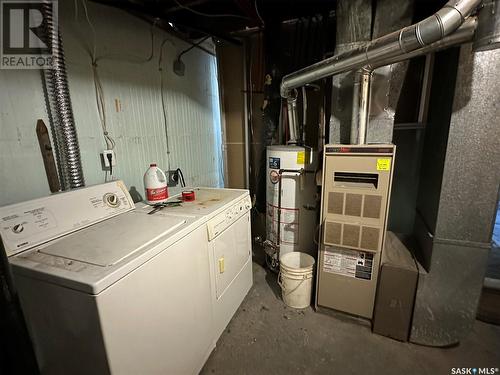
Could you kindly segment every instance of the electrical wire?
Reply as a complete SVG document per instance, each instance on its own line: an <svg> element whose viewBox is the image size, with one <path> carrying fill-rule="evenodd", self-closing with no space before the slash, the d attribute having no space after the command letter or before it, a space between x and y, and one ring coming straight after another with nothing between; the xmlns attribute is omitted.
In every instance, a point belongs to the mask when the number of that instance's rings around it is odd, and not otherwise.
<svg viewBox="0 0 500 375"><path fill-rule="evenodd" d="M163 57L163 48L166 43L169 42L174 46L175 46L175 43L171 40L167 38L163 40L160 46L158 64L158 69L161 70L161 66Z"/></svg>
<svg viewBox="0 0 500 375"><path fill-rule="evenodd" d="M160 93L161 99L162 111L164 122L165 133L166 145L167 160L168 168L169 172L171 170L170 153L169 136L168 132L169 133L167 117L165 101L164 95L163 84L163 76L161 68L159 71L160 77Z"/></svg>
<svg viewBox="0 0 500 375"><path fill-rule="evenodd" d="M193 44L188 48L179 53L177 57L177 60L180 60L181 56L185 54L191 50L198 46L205 41L210 38L210 35L201 39L197 42Z"/></svg>
<svg viewBox="0 0 500 375"><path fill-rule="evenodd" d="M106 114L104 95L101 82L98 73L97 68L97 64L93 63L92 67L94 84L95 88L96 102L104 138L106 143L107 150L113 150L116 144L113 138L109 135L107 127Z"/></svg>
<svg viewBox="0 0 500 375"><path fill-rule="evenodd" d="M151 41L150 46L150 51L147 57L143 58L133 55L111 54L101 56L97 57L97 33L95 28L93 24L90 19L87 4L87 0L82 0L82 3L86 20L88 24L91 29L93 36L93 47L91 55L92 61L94 63L103 59L110 60L115 60L126 61L132 63L141 64L146 63L152 60L154 56L154 28L158 22L158 18L155 18L151 25L150 32L150 37ZM75 0L75 18L78 13L77 0ZM135 60L124 58L124 56L131 56L138 59Z"/></svg>
<svg viewBox="0 0 500 375"><path fill-rule="evenodd" d="M181 4L178 0L174 0L174 1L179 7L192 13L197 15L206 17L223 18L225 17L238 18L246 20L252 20L248 17L234 14L210 14L201 12L193 9L185 5Z"/></svg>
<svg viewBox="0 0 500 375"><path fill-rule="evenodd" d="M118 60L121 62L126 61L130 63L137 64L143 64L152 61L154 56L154 29L158 21L158 18L155 18L151 25L150 32L150 51L147 57L144 58L137 56L125 54L109 54L96 57L96 61L103 60L103 59L110 60ZM127 58L127 56L133 57L134 59Z"/></svg>
<svg viewBox="0 0 500 375"><path fill-rule="evenodd" d="M98 74L97 67L96 55L97 49L96 36L97 36L95 27L94 26L90 19L86 0L82 0L82 3L84 10L85 17L90 28L91 28L93 36L93 46L91 54L91 59L93 78L94 86L95 90L96 102L98 113L107 150L113 150L116 144L113 138L109 134L107 127L106 114L105 101L104 94L101 82Z"/></svg>
<svg viewBox="0 0 500 375"><path fill-rule="evenodd" d="M78 10L78 0L74 0L74 10L75 8L74 15L74 19L76 23L78 20L78 15L79 17Z"/></svg>
<svg viewBox="0 0 500 375"><path fill-rule="evenodd" d="M180 168L176 168L178 169L176 170L179 176L180 184L181 182L181 187L186 187L186 185L184 177L181 169Z"/></svg>
<svg viewBox="0 0 500 375"><path fill-rule="evenodd" d="M164 45L168 42L174 44L171 40L167 38L161 43L160 48L158 62L158 70L160 77L160 91L162 110L163 118L164 122L165 136L166 144L167 162L169 172L171 169L171 162L169 138L169 132L165 101L164 94L164 81L162 69L162 63L163 49Z"/></svg>
<svg viewBox="0 0 500 375"><path fill-rule="evenodd" d="M91 29L93 36L93 46L91 54L91 59L93 65L95 63L97 46L96 39L96 30L93 24L90 19L88 11L87 2L87 0L82 0L82 3L84 10L85 17L88 24Z"/></svg>
<svg viewBox="0 0 500 375"><path fill-rule="evenodd" d="M254 1L254 6L256 13L258 17L261 22L262 25L265 26L265 23L259 12L257 2L257 0Z"/></svg>
<svg viewBox="0 0 500 375"><path fill-rule="evenodd" d="M87 4L87 0L82 0L82 4L84 11L85 18L92 32L93 41L92 48L89 52L91 59L93 77L98 113L107 150L112 150L115 148L116 144L115 140L111 137L107 128L105 100L104 93L98 72L98 66L97 62L104 59L113 59L113 55L108 55L97 57L97 34L96 29L90 18ZM151 36L151 47L149 55L147 58L138 60L127 60L134 63L145 63L151 61L154 56L154 28L156 25L157 19L155 19L151 26L150 32ZM75 0L75 18L78 14L78 2ZM122 56L121 61L125 60Z"/></svg>
<svg viewBox="0 0 500 375"><path fill-rule="evenodd" d="M128 60L121 57L123 55L109 55L97 56L97 33L95 27L90 18L87 5L87 0L82 0L83 7L86 21L91 29L93 39L92 48L88 50L91 60L97 108L107 149L112 150L116 146L116 142L109 134L107 127L106 110L104 93L98 71L98 66L97 62L104 59L110 60L119 56L121 61L125 60L134 63L146 63L151 61L154 56L154 28L157 22L156 18L151 26L151 50L147 58L138 60ZM160 79L160 92L163 118L164 122L168 170L171 170L171 162L169 132L166 105L164 94L164 79L162 71L163 53L164 46L168 42L175 46L175 42L167 38L162 41L159 49L158 68ZM190 8L184 6L176 0L174 0L180 7L198 14L210 17L235 17L246 18L238 15L210 15L195 11ZM192 49L198 46L211 36L206 36L185 50L178 54L177 59ZM178 169L179 174L182 180L180 183L186 186L182 171ZM78 0L75 0L75 17L78 17ZM106 170L105 179L107 182L108 174Z"/></svg>

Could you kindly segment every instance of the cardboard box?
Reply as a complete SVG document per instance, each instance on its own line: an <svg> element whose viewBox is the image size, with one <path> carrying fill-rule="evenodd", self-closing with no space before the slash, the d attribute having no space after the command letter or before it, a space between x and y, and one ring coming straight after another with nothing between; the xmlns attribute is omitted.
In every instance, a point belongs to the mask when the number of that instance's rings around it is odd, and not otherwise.
<svg viewBox="0 0 500 375"><path fill-rule="evenodd" d="M394 233L388 231L386 237L385 245L382 253L380 273L378 283L374 313L373 326L373 332L382 335L387 336L402 341L407 341L411 324L416 290L418 279L418 269L414 260L410 252Z"/></svg>

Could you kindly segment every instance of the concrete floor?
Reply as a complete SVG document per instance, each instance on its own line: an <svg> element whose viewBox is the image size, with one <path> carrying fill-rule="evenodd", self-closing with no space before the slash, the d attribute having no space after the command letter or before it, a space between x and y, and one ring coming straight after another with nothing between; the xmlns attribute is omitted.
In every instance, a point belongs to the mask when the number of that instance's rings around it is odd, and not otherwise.
<svg viewBox="0 0 500 375"><path fill-rule="evenodd" d="M332 316L314 312L312 308L301 311L287 308L280 299L280 293L276 281L276 275L269 272L259 264L254 263L254 285L218 342L217 346L202 370L202 374L328 374L334 373L353 374L450 374L453 367L491 367L497 370L500 366L500 327L476 321L473 332L458 346L446 349L425 347L401 342L373 334L367 325L357 323L352 319L338 313Z"/></svg>

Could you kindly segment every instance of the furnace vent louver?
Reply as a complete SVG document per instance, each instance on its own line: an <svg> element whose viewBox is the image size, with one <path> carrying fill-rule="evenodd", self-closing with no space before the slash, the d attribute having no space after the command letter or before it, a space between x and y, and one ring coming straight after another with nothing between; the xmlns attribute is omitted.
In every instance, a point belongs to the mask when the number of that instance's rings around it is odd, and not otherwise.
<svg viewBox="0 0 500 375"><path fill-rule="evenodd" d="M359 242L360 226L356 225L347 224L343 224L343 232L342 245L346 246L347 247L357 248L359 244Z"/></svg>
<svg viewBox="0 0 500 375"><path fill-rule="evenodd" d="M381 204L382 200L382 196L378 195L365 195L364 198L364 204L363 217L379 219L380 217Z"/></svg>
<svg viewBox="0 0 500 375"><path fill-rule="evenodd" d="M345 215L354 216L361 216L362 197L364 197L360 194L348 194L350 193L346 194Z"/></svg>
<svg viewBox="0 0 500 375"><path fill-rule="evenodd" d="M328 195L328 204L327 209L329 214L344 215L378 219L381 217L382 199L381 195L341 193L342 192L330 192ZM345 211L344 208L344 195L345 197Z"/></svg>
<svg viewBox="0 0 500 375"><path fill-rule="evenodd" d="M380 228L378 228L363 226L362 229L361 241L360 248L375 251L377 250L379 246L380 232Z"/></svg>
<svg viewBox="0 0 500 375"><path fill-rule="evenodd" d="M328 245L339 245L362 250L377 251L379 246L381 229L377 227L364 226L352 224L345 224L338 222L325 221L324 239L324 243Z"/></svg>
<svg viewBox="0 0 500 375"><path fill-rule="evenodd" d="M325 225L325 242L330 244L339 245L341 244L342 224L340 223L331 222L327 222Z"/></svg>
<svg viewBox="0 0 500 375"><path fill-rule="evenodd" d="M332 192L329 193L328 202L328 213L342 215L343 213L344 199L344 193Z"/></svg>
<svg viewBox="0 0 500 375"><path fill-rule="evenodd" d="M334 145L326 145L323 175L322 216L323 230L318 273L318 305L328 307L366 317L371 319L379 266L386 226L387 211L392 177L394 145L358 145L354 146Z"/></svg>
<svg viewBox="0 0 500 375"><path fill-rule="evenodd" d="M350 217L373 219L381 220L382 195L366 194L359 194L335 192L329 192L328 197L327 212L336 216L337 221L326 220L324 232L324 243L332 245L341 245L352 248L377 251L379 243L381 229L380 225L372 226L364 226L353 224L343 224L344 221L348 221Z"/></svg>

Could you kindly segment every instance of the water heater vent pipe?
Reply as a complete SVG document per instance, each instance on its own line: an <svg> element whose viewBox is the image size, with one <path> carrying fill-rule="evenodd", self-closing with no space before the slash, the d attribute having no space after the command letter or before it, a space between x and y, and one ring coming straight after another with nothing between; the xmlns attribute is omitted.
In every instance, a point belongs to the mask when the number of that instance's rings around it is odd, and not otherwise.
<svg viewBox="0 0 500 375"><path fill-rule="evenodd" d="M364 46L326 59L290 74L284 77L281 84L280 93L282 97L289 98L292 90L312 82L344 72L363 68L372 69L376 66L387 65L389 61L429 46L456 32L482 0L450 0L437 12L424 20L373 40ZM289 122L290 129L297 128L293 122L296 118L290 117ZM362 120L365 114L358 116Z"/></svg>

